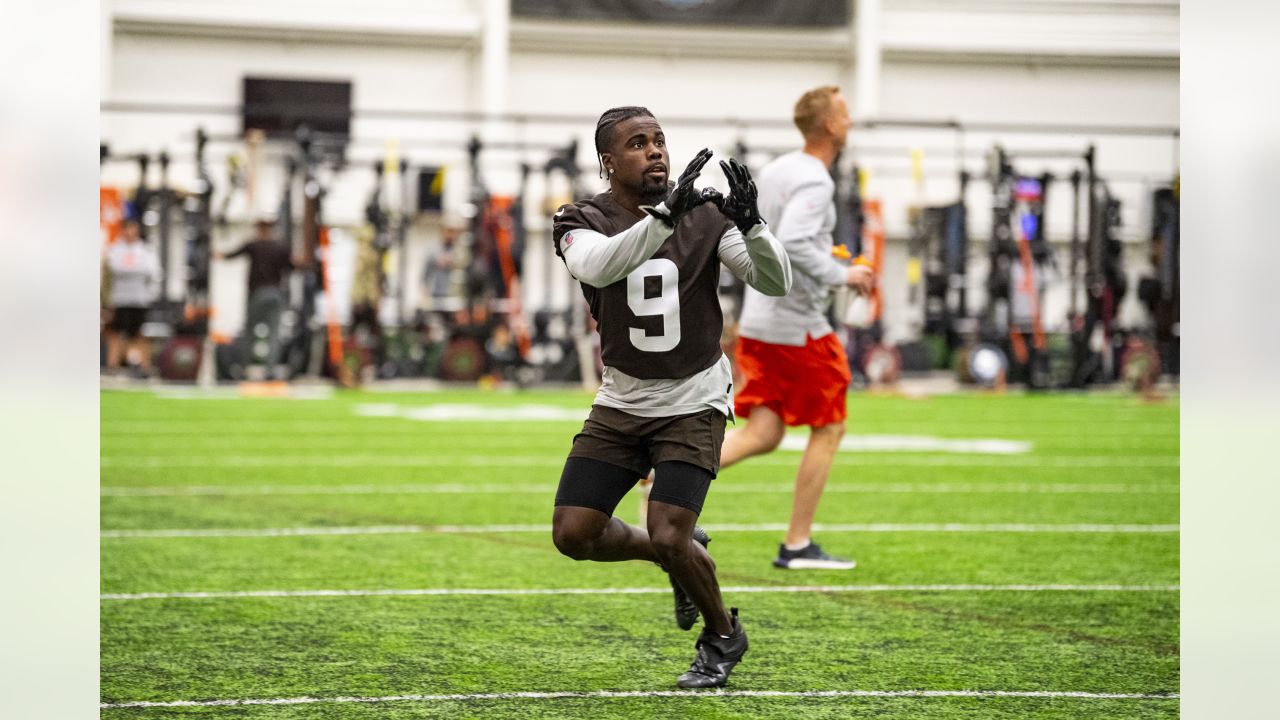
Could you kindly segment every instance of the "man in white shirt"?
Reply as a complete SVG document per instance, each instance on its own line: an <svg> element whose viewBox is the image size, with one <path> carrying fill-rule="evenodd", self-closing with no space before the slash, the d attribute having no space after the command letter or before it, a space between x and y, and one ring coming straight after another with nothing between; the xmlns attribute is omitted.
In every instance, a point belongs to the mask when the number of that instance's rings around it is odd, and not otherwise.
<svg viewBox="0 0 1280 720"><path fill-rule="evenodd" d="M137 219L130 217L123 222L121 239L106 248L104 261L109 285L108 300L110 319L107 328L108 353L107 360L108 370L113 372L119 369L127 351L137 359L139 371L145 374L151 373L151 351L149 342L141 332L149 308L158 295L161 271L158 255L141 237L140 226Z"/></svg>
<svg viewBox="0 0 1280 720"><path fill-rule="evenodd" d="M844 146L852 124L847 103L837 87L826 86L806 92L795 105L794 121L804 138L804 149L786 154L769 163L759 175L759 211L787 251L794 273L794 285L787 295L773 298L747 287L739 323L736 359L745 381L735 396L735 413L747 422L726 435L722 451L722 467L776 449L788 426L810 425L811 433L798 469L789 526L774 566L785 569L852 569L856 562L827 555L811 538L812 523L845 428L847 391L850 379L846 353L825 316L833 288L846 285L864 294L873 289L874 277L869 267L839 263L832 254L836 213L833 202L834 184L828 170Z"/></svg>

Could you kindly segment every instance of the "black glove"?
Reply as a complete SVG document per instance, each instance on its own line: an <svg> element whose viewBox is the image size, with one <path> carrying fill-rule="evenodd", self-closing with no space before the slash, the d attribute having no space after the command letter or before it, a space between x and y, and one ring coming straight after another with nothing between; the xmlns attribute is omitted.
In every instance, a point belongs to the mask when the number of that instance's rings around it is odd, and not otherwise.
<svg viewBox="0 0 1280 720"><path fill-rule="evenodd" d="M731 158L726 162L721 160L720 165L730 187L730 195L718 203L721 212L732 221L744 235L757 224L762 222L757 207L757 189L746 166Z"/></svg>
<svg viewBox="0 0 1280 720"><path fill-rule="evenodd" d="M694 181L699 175L701 170L713 155L711 150L703 148L687 166L676 182L663 202L667 209L666 215L650 206L642 206L643 210L650 215L661 220L671 227L675 226L683 215L697 206L709 201L716 201L713 197L707 196L694 188Z"/></svg>

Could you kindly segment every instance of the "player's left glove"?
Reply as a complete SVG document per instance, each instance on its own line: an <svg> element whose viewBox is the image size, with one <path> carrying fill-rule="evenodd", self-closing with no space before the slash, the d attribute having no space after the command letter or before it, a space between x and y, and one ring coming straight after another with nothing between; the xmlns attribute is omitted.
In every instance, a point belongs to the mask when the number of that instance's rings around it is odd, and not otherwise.
<svg viewBox="0 0 1280 720"><path fill-rule="evenodd" d="M743 234L762 221L757 208L757 189L746 166L731 158L726 162L721 160L720 165L730 187L730 195L718 203L721 212L733 222Z"/></svg>
<svg viewBox="0 0 1280 720"><path fill-rule="evenodd" d="M664 201L667 211L665 215L654 207L644 206L640 208L650 215L661 220L669 226L674 227L685 213L706 202L715 201L715 197L694 189L694 182L699 175L701 170L713 155L711 150L705 148L699 152L682 173Z"/></svg>

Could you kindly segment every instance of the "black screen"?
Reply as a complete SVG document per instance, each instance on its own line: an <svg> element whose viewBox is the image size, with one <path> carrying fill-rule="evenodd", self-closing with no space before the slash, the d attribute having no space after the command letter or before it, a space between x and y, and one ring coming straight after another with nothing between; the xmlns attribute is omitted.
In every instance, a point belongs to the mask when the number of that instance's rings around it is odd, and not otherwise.
<svg viewBox="0 0 1280 720"><path fill-rule="evenodd" d="M788 0L782 3L775 0L511 0L512 16L552 19L634 21L684 25L689 23L767 27L787 26L798 27L844 26L848 24L849 3L845 0Z"/></svg>
<svg viewBox="0 0 1280 720"><path fill-rule="evenodd" d="M291 137L298 126L305 125L317 133L348 136L350 132L352 86L350 82L337 82L245 77L243 85L243 130L262 129L270 137Z"/></svg>
<svg viewBox="0 0 1280 720"><path fill-rule="evenodd" d="M443 181L444 182L443 168L434 167L420 169L418 173L417 196L417 210L424 212L440 212L442 208Z"/></svg>

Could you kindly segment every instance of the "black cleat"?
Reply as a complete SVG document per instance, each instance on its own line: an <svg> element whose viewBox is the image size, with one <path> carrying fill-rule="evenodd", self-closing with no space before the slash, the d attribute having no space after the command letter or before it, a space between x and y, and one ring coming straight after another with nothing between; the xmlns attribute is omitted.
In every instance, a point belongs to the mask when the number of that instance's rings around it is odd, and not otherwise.
<svg viewBox="0 0 1280 720"><path fill-rule="evenodd" d="M689 670L679 677L677 683L680 688L700 688L723 687L727 682L728 675L744 656L748 648L748 638L738 619L738 608L731 608L734 632L730 637L725 638L705 628L700 635L696 645L698 652Z"/></svg>
<svg viewBox="0 0 1280 720"><path fill-rule="evenodd" d="M674 578L669 575L669 580L673 590L676 625L683 630L689 630L696 622L699 616L698 608ZM692 538L706 548L710 541L709 535L700 527L694 527Z"/></svg>

